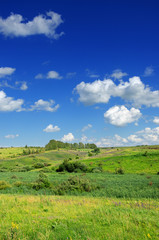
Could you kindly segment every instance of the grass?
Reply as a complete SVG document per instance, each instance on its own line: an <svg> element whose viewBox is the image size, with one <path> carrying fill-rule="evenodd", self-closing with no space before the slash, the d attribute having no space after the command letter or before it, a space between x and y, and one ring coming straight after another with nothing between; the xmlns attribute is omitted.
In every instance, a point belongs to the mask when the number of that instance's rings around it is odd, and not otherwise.
<svg viewBox="0 0 159 240"><path fill-rule="evenodd" d="M103 240L107 239L114 240L136 240L151 239L155 240L159 239L159 225L158 221L159 217L159 174L159 146L142 146L138 147L110 148L101 149L100 154L89 157L87 149L77 150L69 150L49 151L23 156L23 148L18 148L0 149L0 180L1 184L0 197L0 239L7 240L13 239L38 240ZM90 169L97 169L99 173L57 173L56 170L64 159L70 159L70 162L77 160L86 165ZM89 182L94 186L91 191L81 191L73 187L66 191L59 192L65 196L57 196L59 186L67 186L66 182L71 176L76 176ZM41 170L44 170L51 187L43 188L37 191L30 186L37 180ZM114 174L117 168L124 170L124 174ZM38 168L33 167L38 164L46 167ZM99 168L103 168L103 172L99 172ZM76 158L78 154L79 159Z"/></svg>
<svg viewBox="0 0 159 240"><path fill-rule="evenodd" d="M151 239L158 239L159 235L159 224L158 220L159 216L158 212L159 208L158 203L154 200L145 201L145 200L140 201L136 200L115 199L76 197L71 197L67 196L63 197L51 196L24 196L0 195L0 239L37 239L50 240L54 239L61 240L69 239L80 240L78 239L85 240L109 239L113 240L124 239L140 240Z"/></svg>

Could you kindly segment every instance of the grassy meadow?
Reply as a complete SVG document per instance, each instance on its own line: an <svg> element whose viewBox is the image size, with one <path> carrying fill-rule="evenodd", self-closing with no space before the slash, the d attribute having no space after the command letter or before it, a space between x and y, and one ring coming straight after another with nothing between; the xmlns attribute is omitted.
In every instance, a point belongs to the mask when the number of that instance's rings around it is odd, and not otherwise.
<svg viewBox="0 0 159 240"><path fill-rule="evenodd" d="M62 149L51 151L46 151L42 148L12 148L0 149L0 239L6 240L13 239L57 239L61 240L68 239L86 240L109 239L142 239L159 239L159 176L159 146L140 146L136 147L112 148L100 149L100 153L96 154L92 153L90 149L72 150ZM85 166L86 171L81 171L79 168L72 172L64 171L56 172L65 159L70 164L77 162Z"/></svg>

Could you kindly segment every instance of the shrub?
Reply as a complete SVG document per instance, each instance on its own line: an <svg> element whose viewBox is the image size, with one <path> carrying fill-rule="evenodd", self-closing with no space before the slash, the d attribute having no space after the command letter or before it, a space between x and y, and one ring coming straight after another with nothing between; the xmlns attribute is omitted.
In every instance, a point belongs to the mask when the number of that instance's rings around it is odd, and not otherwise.
<svg viewBox="0 0 159 240"><path fill-rule="evenodd" d="M94 155L90 152L88 152L88 156L90 157Z"/></svg>
<svg viewBox="0 0 159 240"><path fill-rule="evenodd" d="M98 168L93 168L92 171L92 173L101 173L103 171L101 167L96 167Z"/></svg>
<svg viewBox="0 0 159 240"><path fill-rule="evenodd" d="M74 176L72 177L71 177L67 180L60 184L57 189L57 194L63 195L64 194L70 191L76 192L74 191L83 192L91 192L91 191L99 188L98 186L93 184L87 179L81 176L82 177Z"/></svg>
<svg viewBox="0 0 159 240"><path fill-rule="evenodd" d="M21 181L18 181L14 183L14 186L19 187L23 184Z"/></svg>
<svg viewBox="0 0 159 240"><path fill-rule="evenodd" d="M18 177L16 175L12 175L11 179L12 178L13 179L17 179Z"/></svg>
<svg viewBox="0 0 159 240"><path fill-rule="evenodd" d="M11 186L5 181L0 181L0 190L5 190L6 188L10 188Z"/></svg>
<svg viewBox="0 0 159 240"><path fill-rule="evenodd" d="M36 163L32 166L35 168L43 168L45 166L44 163L43 163L37 162L39 163Z"/></svg>
<svg viewBox="0 0 159 240"><path fill-rule="evenodd" d="M121 168L117 168L115 171L116 174L124 174L124 170Z"/></svg>
<svg viewBox="0 0 159 240"><path fill-rule="evenodd" d="M36 181L36 182L32 184L32 188L36 190L39 190L43 188L49 188L50 187L50 183L47 177L44 173L40 172L39 177Z"/></svg>
<svg viewBox="0 0 159 240"><path fill-rule="evenodd" d="M148 154L148 152L146 150L144 154L143 152L143 156L147 156Z"/></svg>
<svg viewBox="0 0 159 240"><path fill-rule="evenodd" d="M66 171L69 172L87 172L88 170L87 166L86 165L79 162L78 161L74 162L69 162L68 160L64 160L64 161L63 163L59 165L58 169L55 171L60 172Z"/></svg>

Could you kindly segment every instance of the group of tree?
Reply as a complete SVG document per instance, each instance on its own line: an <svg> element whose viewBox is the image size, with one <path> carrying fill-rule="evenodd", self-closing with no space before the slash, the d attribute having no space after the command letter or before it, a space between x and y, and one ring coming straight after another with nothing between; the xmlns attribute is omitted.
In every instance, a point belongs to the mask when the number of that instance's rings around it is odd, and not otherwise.
<svg viewBox="0 0 159 240"><path fill-rule="evenodd" d="M83 144L82 142L76 143L67 143L67 142L65 143L61 141L57 141L53 139L54 140L50 140L48 144L45 147L46 150L54 150L62 148L69 149L85 149L83 148L88 149L95 149L98 147L93 143L89 143Z"/></svg>

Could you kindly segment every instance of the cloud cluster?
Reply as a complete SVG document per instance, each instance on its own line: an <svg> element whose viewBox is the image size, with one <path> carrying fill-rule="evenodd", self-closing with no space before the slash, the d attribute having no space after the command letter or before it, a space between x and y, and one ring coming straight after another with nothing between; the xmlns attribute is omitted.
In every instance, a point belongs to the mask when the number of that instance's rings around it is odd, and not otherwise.
<svg viewBox="0 0 159 240"><path fill-rule="evenodd" d="M145 128L144 130L140 131L137 132L131 135L126 138L122 138L122 137L116 134L114 137L109 137L100 139L97 143L96 141L97 146L102 147L122 146L141 145L149 145L158 144L159 140L159 127L157 127L152 129L150 128Z"/></svg>
<svg viewBox="0 0 159 240"><path fill-rule="evenodd" d="M51 70L53 71L49 71L46 75L40 73L35 76L35 79L45 79L43 78L52 79L59 79L59 80L63 78L58 72Z"/></svg>
<svg viewBox="0 0 159 240"><path fill-rule="evenodd" d="M42 100L44 99L40 99L33 104L35 105L31 105L30 111L35 111L33 110L41 111L45 111L54 112L59 108L59 104L58 104L53 107L53 106L55 103L55 101L54 100L46 101Z"/></svg>
<svg viewBox="0 0 159 240"><path fill-rule="evenodd" d="M70 142L74 140L75 139L72 133L68 133L68 134L63 136L61 140L64 142Z"/></svg>
<svg viewBox="0 0 159 240"><path fill-rule="evenodd" d="M62 32L58 34L56 31L57 28L63 21L60 15L52 11L50 11L45 14L47 15L39 15L33 18L33 20L31 21L26 22L22 15L18 14L12 14L4 20L1 16L0 19L0 33L4 35L4 36L17 37L24 37L32 35L42 34L50 38L57 39L64 34Z"/></svg>
<svg viewBox="0 0 159 240"><path fill-rule="evenodd" d="M51 124L50 124L42 131L47 132L55 132L60 131L60 128L58 126L54 126Z"/></svg>
<svg viewBox="0 0 159 240"><path fill-rule="evenodd" d="M15 68L7 67L0 67L0 78L1 78L11 75L15 72L16 69Z"/></svg>
<svg viewBox="0 0 159 240"><path fill-rule="evenodd" d="M124 82L122 81L117 85L110 79L104 79L103 81L99 80L93 81L95 82L90 83L80 82L82 83L78 84L74 90L75 91L79 94L79 101L85 104L86 105L91 105L99 103L108 103L110 98L113 97L119 97L124 100L133 103L133 105L137 107L141 107L143 105L150 107L159 107L159 90L153 91L152 92L149 86L145 86L143 82L141 81L140 77L132 77L131 79L130 77L128 82Z"/></svg>
<svg viewBox="0 0 159 240"><path fill-rule="evenodd" d="M6 112L17 111L17 112L22 110L22 106L24 102L24 100L22 99L13 100L15 99L11 97L7 97L7 96L4 91L0 91L0 112Z"/></svg>
<svg viewBox="0 0 159 240"><path fill-rule="evenodd" d="M14 135L10 134L8 135L6 135L5 138L9 139L13 139L20 136L19 135L19 134Z"/></svg>
<svg viewBox="0 0 159 240"><path fill-rule="evenodd" d="M125 72L123 72L119 69L116 69L116 71L115 69L111 75L112 78L119 79L117 80L124 78L122 77L129 75Z"/></svg>
<svg viewBox="0 0 159 240"><path fill-rule="evenodd" d="M24 101L23 99L16 99L16 100L12 97L8 97L4 91L0 91L0 112L10 112L14 111L18 112L23 111L45 111L54 112L60 107L59 104L55 105L55 101L53 100L47 101L42 100L44 99L40 99L34 103L34 105L29 106L31 107L25 108L23 107ZM54 105L56 106L53 106Z"/></svg>
<svg viewBox="0 0 159 240"><path fill-rule="evenodd" d="M159 117L154 117L153 121L155 124L159 124Z"/></svg>
<svg viewBox="0 0 159 240"><path fill-rule="evenodd" d="M126 126L129 122L130 123L137 121L141 116L142 115L139 109L133 108L132 107L129 111L125 106L121 105L123 106L115 106L111 108L107 111L104 114L104 116L105 120L109 122L111 124L120 127Z"/></svg>

